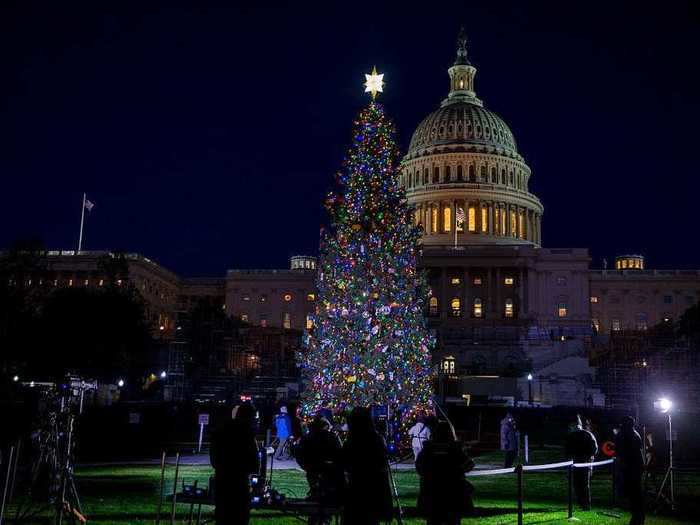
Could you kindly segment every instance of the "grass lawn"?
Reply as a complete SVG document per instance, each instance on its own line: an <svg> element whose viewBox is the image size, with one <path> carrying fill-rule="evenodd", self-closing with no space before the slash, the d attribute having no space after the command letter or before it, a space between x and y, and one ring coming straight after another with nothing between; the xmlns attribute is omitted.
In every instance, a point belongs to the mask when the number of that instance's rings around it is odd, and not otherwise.
<svg viewBox="0 0 700 525"><path fill-rule="evenodd" d="M77 470L76 477L84 508L90 523L109 524L152 524L155 519L160 471L159 466L110 466L106 467L84 467ZM552 472L534 472L525 474L525 524L543 524L568 523L566 516L567 487L566 474L562 471ZM477 508L477 516L464 519L462 523L492 525L517 523L515 475L470 478L475 487L474 501ZM623 510L610 508L611 484L608 472L602 470L593 477L593 512L574 511L581 523L601 524L620 524L628 522L629 517ZM405 524L423 524L424 520L414 517L419 484L418 478L414 471L399 471L395 473L402 504L406 512ZM294 470L274 471L273 484L275 488L291 497L303 497L307 490L304 473ZM300 523L297 518L268 511L254 511L252 523L283 525ZM206 485L213 470L207 466L186 466L180 468L180 478L190 483L196 479ZM651 525L697 523L687 512L687 518L649 516L646 522ZM687 497L700 495L696 477L685 484L679 479L679 490ZM552 460L552 453L543 453L531 459L534 464ZM477 464L498 463L500 456L478 458ZM174 467L170 466L166 476L166 489L171 491ZM187 518L188 506L178 507L178 518L183 521ZM165 504L163 517L166 523L170 505ZM205 508L205 516L211 517L212 508Z"/></svg>

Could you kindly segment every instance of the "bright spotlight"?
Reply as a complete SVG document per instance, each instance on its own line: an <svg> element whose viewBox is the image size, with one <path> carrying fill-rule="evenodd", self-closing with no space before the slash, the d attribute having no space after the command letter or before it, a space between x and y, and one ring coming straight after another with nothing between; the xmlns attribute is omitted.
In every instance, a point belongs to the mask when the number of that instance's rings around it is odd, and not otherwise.
<svg viewBox="0 0 700 525"><path fill-rule="evenodd" d="M14 376L13 377L13 382L17 382L19 381L19 377L20 376L16 375Z"/></svg>
<svg viewBox="0 0 700 525"><path fill-rule="evenodd" d="M124 387L125 383L123 379L119 379L117 383L118 387L120 388Z"/></svg>
<svg viewBox="0 0 700 525"><path fill-rule="evenodd" d="M161 379L165 379L167 376L167 375L166 371L161 371L160 376Z"/></svg>
<svg viewBox="0 0 700 525"><path fill-rule="evenodd" d="M530 372L527 376L527 380L530 381L534 380L533 379L533 377L531 373Z"/></svg>
<svg viewBox="0 0 700 525"><path fill-rule="evenodd" d="M658 405L658 408L664 413L666 413L670 411L673 405L672 401L667 398L661 398L657 401Z"/></svg>

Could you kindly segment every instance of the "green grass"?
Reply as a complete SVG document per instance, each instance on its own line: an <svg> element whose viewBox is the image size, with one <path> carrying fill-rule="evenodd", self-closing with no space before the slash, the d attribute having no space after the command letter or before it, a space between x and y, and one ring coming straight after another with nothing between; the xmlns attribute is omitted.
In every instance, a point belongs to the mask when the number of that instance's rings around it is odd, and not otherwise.
<svg viewBox="0 0 700 525"><path fill-rule="evenodd" d="M160 470L158 466L111 466L107 467L84 467L77 470L76 477L84 508L90 523L109 524L152 524L156 516ZM568 523L566 517L567 485L565 472L525 473L525 509L524 524L545 524ZM475 488L474 499L478 516L463 519L464 524L500 525L517 523L515 475L471 478ZM589 512L574 511L580 522L600 525L626 523L629 518L625 511L610 508L611 484L609 474L601 470L594 476L592 489L594 510ZM425 522L415 517L415 506L420 482L414 471L399 471L395 473L401 501L409 517L403 521L408 525ZM296 470L274 471L273 483L276 489L292 497L303 497L307 490L304 474ZM252 523L283 525L301 523L296 518L269 511L254 511ZM180 468L180 479L189 482L196 480L206 485L213 470L207 466L187 466ZM695 479L679 483L679 489L688 500L700 496L700 483ZM695 522L690 517L685 520L668 517L650 516L647 521L650 525L676 525ZM530 460L537 463L561 459L556 452L542 451ZM500 460L500 454L478 457L479 464L497 464ZM174 467L169 466L166 477L166 491L171 492ZM187 516L188 506L178 506L178 519L183 522ZM205 516L211 517L212 508L205 508ZM164 520L169 512L169 504L164 506Z"/></svg>

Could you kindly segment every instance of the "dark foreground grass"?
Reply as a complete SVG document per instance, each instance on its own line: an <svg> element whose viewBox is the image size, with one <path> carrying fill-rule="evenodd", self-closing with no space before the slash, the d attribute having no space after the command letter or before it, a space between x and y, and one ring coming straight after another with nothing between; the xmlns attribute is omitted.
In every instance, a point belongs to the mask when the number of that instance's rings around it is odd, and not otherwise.
<svg viewBox="0 0 700 525"><path fill-rule="evenodd" d="M84 508L90 523L109 524L152 524L156 516L160 470L158 466L110 466L106 467L84 467L77 470L76 477ZM568 524L566 511L567 489L566 473L562 471L526 473L524 486L525 500L525 524ZM474 498L478 515L463 519L463 524L501 525L517 523L515 475L470 478L475 487ZM611 506L611 484L608 472L599 471L593 478L593 498L594 510L587 512L575 511L575 516L582 523L601 525L626 523L629 519L627 513ZM415 506L420 481L414 471L396 471L395 475L401 500L407 517L404 521L407 525L416 525L425 522L417 517ZM275 488L291 497L304 497L308 487L303 473L295 470L274 471L273 484ZM296 517L268 511L254 511L252 523L283 525L301 523ZM180 468L180 479L189 483L197 480L206 485L213 470L207 466L186 466ZM686 513L682 518L650 516L646 522L651 525L676 525L698 522ZM686 496L700 496L700 489L693 479L685 487L681 484ZM171 492L174 467L169 466L166 478L166 491ZM189 508L181 504L178 508L178 521L186 520ZM212 508L205 508L204 515L211 518ZM166 504L164 516L169 515L170 506Z"/></svg>

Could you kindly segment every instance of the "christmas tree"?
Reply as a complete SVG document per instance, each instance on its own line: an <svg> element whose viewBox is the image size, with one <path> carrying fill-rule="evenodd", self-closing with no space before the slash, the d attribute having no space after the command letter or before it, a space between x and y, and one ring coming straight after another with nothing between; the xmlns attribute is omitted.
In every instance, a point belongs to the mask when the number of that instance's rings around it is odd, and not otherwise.
<svg viewBox="0 0 700 525"><path fill-rule="evenodd" d="M354 124L353 142L338 178L339 191L328 196L326 203L331 219L331 229L322 232L316 310L313 327L307 335L305 349L301 356L302 368L309 385L302 399L303 413L313 415L324 402L335 412L356 406L384 405L406 422L415 412L429 408L432 392L431 349L434 343L423 316L424 301L428 294L423 277L416 270L417 242L422 232L411 221L412 213L398 180L398 150L395 140L395 129L381 105L373 100L360 114Z"/></svg>

